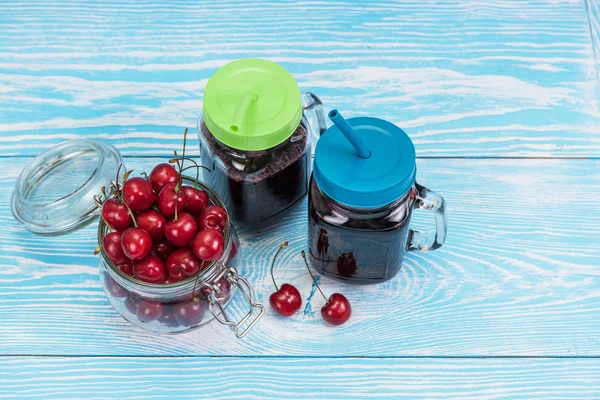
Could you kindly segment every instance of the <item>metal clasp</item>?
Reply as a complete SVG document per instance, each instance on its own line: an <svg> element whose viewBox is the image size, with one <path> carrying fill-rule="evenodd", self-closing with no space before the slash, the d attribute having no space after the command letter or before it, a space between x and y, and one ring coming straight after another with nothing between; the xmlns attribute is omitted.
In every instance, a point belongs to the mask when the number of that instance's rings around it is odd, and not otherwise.
<svg viewBox="0 0 600 400"><path fill-rule="evenodd" d="M233 322L227 315L224 308L216 298L216 293L220 289L217 287L213 287L213 291L208 298L209 308L212 313L219 322L233 328L236 337L241 338L245 336L248 332L258 321L263 316L265 309L263 305L255 302L252 288L248 281L237 273L237 270L229 266L214 280L217 281L224 275L230 283L236 285L250 306L249 311L242 319L237 322ZM251 318L255 309L259 310L258 314L250 324L244 329L240 331L242 325ZM215 303L218 308L216 310Z"/></svg>

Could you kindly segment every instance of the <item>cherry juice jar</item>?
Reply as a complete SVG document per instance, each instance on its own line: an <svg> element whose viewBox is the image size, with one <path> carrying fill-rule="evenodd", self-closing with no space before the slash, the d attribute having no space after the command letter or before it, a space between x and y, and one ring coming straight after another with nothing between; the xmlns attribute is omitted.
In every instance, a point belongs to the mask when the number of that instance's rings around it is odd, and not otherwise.
<svg viewBox="0 0 600 400"><path fill-rule="evenodd" d="M307 194L311 170L311 138L326 130L321 101L312 93L301 94L297 83L290 73L278 64L262 59L242 59L223 66L208 81L204 94L203 112L198 123L198 132L204 180L221 195L236 222L247 225L268 224L278 221L282 215Z"/></svg>
<svg viewBox="0 0 600 400"><path fill-rule="evenodd" d="M355 283L376 283L388 280L395 276L401 268L404 255L408 250L435 250L444 243L446 235L446 218L444 201L442 197L415 182L416 172L416 161L414 145L408 136L394 124L377 118L361 117L344 120L336 109L328 113L334 124L322 136L316 146L314 169L309 192L308 241L310 263L317 272L335 278ZM436 217L436 229L428 234L410 229L411 213L416 207L434 212Z"/></svg>

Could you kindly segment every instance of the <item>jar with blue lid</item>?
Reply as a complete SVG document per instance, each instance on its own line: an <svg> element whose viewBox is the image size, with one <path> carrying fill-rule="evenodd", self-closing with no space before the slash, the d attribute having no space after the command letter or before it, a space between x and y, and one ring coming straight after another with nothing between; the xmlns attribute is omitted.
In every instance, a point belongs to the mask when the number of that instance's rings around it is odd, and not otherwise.
<svg viewBox="0 0 600 400"><path fill-rule="evenodd" d="M445 242L447 222L444 199L439 195L416 183L416 157L414 145L404 131L392 123L378 118L364 117L344 119L337 110L332 110L328 115L334 123L321 137L317 144L309 193L308 239L309 257L312 267L323 275L356 283L377 283L392 279L400 270L405 252L415 250L435 250ZM428 210L435 214L436 228L430 232L420 232L410 228L411 213L417 208Z"/></svg>

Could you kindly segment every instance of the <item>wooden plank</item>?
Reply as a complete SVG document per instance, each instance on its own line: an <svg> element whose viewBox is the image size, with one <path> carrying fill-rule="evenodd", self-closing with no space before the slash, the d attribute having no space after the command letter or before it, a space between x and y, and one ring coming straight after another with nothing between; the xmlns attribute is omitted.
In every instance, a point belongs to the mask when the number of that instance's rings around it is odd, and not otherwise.
<svg viewBox="0 0 600 400"><path fill-rule="evenodd" d="M436 252L410 253L400 274L388 283L371 286L350 286L323 279L322 288L327 293L339 291L347 295L353 305L354 315L346 325L336 328L326 326L319 316L298 315L290 319L279 318L269 309L258 327L243 340L235 339L228 329L215 322L193 333L171 337L157 337L130 326L111 309L98 282L97 259L92 253L97 239L94 226L66 237L44 238L31 235L12 219L7 201L0 202L0 271L0 354L107 355L180 355L417 356L511 355L534 356L600 356L600 251L597 246L600 221L600 160L426 160L418 160L420 182L444 195L448 203L449 233L446 245ZM306 298L312 285L298 253L305 246L306 210L305 202L273 228L240 232L243 250L239 270L254 285L259 300L266 302L273 289L268 270L273 252L284 239L292 243L279 257L278 281L294 283ZM8 201L16 177L27 158L0 159L0 196ZM149 170L159 159L127 159L128 168ZM429 214L415 214L418 227L433 223ZM312 306L317 310L324 302L316 296Z"/></svg>
<svg viewBox="0 0 600 400"><path fill-rule="evenodd" d="M600 75L600 3L596 0L585 0L589 22L590 36L591 36L594 55L596 68L596 73Z"/></svg>
<svg viewBox="0 0 600 400"><path fill-rule="evenodd" d="M34 155L57 142L78 137L111 139L124 153L140 155L168 155L167 150L179 144L183 127L194 128L202 106L202 92L207 80L219 66L241 57L265 57L281 63L295 75L302 89L319 93L328 107L340 109L346 116L369 115L390 119L410 133L421 156L600 156L600 116L597 105L600 98L591 36L597 36L597 1L586 1L593 15L589 21L584 0L420 1L379 1L358 4L350 1L281 2L274 8L269 1L192 2L152 0L143 3L89 2L3 2L0 6L0 155Z"/></svg>
<svg viewBox="0 0 600 400"><path fill-rule="evenodd" d="M291 398L314 399L417 398L478 399L517 398L553 399L598 398L600 394L600 361L596 359L464 359L274 358L53 358L5 357L0 360L0 398L71 399L75 398L98 399L182 399L215 398L274 399Z"/></svg>

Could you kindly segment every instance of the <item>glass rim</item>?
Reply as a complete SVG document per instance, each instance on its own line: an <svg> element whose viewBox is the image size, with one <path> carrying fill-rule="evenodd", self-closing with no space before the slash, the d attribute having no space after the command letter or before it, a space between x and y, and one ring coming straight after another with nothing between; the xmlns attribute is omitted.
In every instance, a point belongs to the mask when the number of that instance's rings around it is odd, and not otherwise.
<svg viewBox="0 0 600 400"><path fill-rule="evenodd" d="M17 178L11 200L11 211L16 220L20 222L27 230L38 235L55 236L71 233L86 226L97 218L99 209L94 200L87 195L95 190L93 185L97 185L103 170L107 168L107 155L113 154L117 161L122 164L121 155L112 145L85 139L76 139L63 142L48 149L39 154L24 167ZM64 162L86 156L95 158L96 165L83 184L56 199L45 201L35 201L31 199L32 188L49 178L53 174L61 174ZM74 201L83 204L82 209L76 213L66 212ZM39 215L51 216L51 218L40 219Z"/></svg>
<svg viewBox="0 0 600 400"><path fill-rule="evenodd" d="M24 204L32 206L49 206L64 203L68 198L84 189L92 184L92 177L97 174L100 167L103 163L105 157L104 152L100 146L94 142L86 140L73 140L64 142L41 153L32 160L21 172L17 180L15 187L15 191ZM92 173L87 181L79 187L59 199L44 203L33 202L27 197L27 193L24 193L24 185L28 177L34 173L35 167L39 167L46 159L57 154L61 151L70 147L74 147L80 145L82 150L93 149L97 157L97 167ZM53 169L52 165L49 171Z"/></svg>
<svg viewBox="0 0 600 400"><path fill-rule="evenodd" d="M203 113L197 118L196 127L197 134L201 137L203 135L202 128L202 124L204 124L214 140L218 142L219 144L242 154L255 154L257 155L264 154L287 144L298 130L298 129L302 124L307 133L305 133L309 138L311 133L310 129L310 125L306 117L303 112L299 121L299 122L296 126L284 140L270 147L262 149L246 150L231 145L224 142L212 132L210 128L206 123Z"/></svg>
<svg viewBox="0 0 600 400"><path fill-rule="evenodd" d="M319 193L327 199L332 206L339 210L349 211L359 216L363 216L370 217L374 214L383 212L392 209L402 202L406 201L414 188L416 183L416 180L409 189L399 197L390 202L380 206L372 207L359 207L347 204L333 198L323 191L314 178L314 172L310 184L314 184Z"/></svg>

